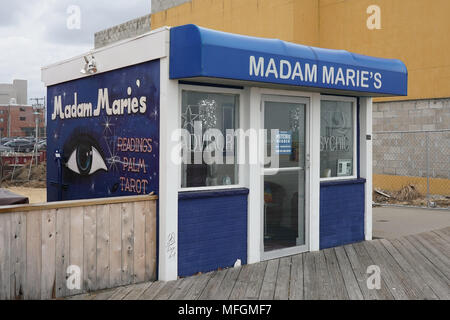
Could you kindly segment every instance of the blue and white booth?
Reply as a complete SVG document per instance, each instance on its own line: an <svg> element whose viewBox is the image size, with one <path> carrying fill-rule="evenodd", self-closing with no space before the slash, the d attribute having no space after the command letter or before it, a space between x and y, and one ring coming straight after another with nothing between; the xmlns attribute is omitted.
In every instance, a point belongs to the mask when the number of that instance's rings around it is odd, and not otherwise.
<svg viewBox="0 0 450 320"><path fill-rule="evenodd" d="M47 179L48 201L121 196L154 193L158 195L158 254L159 280L165 280L234 266L236 262L244 264L371 239L372 231L372 97L407 95L407 69L401 61L370 57L343 51L309 47L277 40L250 37L211 30L192 25L171 28L167 27L43 68L42 78L48 89L48 168Z"/></svg>

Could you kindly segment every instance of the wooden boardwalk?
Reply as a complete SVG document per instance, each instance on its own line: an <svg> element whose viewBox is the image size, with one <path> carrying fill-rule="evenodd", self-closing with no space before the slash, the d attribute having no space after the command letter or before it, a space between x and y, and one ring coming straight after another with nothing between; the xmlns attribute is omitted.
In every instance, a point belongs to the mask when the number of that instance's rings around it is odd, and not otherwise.
<svg viewBox="0 0 450 320"><path fill-rule="evenodd" d="M127 286L109 290L76 296L69 299L118 300L164 300L168 299L179 300L226 300L243 299L254 300L291 299L295 300L330 299L374 300L381 299L450 299L450 227L440 230L388 240L383 239L358 243L316 252L312 252L230 269L207 273L170 282L153 282ZM367 266L378 265L381 271L381 289L367 289Z"/></svg>

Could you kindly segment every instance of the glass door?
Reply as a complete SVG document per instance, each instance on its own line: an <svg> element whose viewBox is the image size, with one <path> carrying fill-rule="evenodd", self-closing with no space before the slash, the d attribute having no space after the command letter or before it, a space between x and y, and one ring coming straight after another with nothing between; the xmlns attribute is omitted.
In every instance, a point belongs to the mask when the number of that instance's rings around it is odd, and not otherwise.
<svg viewBox="0 0 450 320"><path fill-rule="evenodd" d="M267 137L265 141L265 156L263 192L263 246L265 259L307 251L307 226L306 201L307 187L306 182L309 145L308 141L307 114L309 99L279 96L263 96L262 106L264 127Z"/></svg>

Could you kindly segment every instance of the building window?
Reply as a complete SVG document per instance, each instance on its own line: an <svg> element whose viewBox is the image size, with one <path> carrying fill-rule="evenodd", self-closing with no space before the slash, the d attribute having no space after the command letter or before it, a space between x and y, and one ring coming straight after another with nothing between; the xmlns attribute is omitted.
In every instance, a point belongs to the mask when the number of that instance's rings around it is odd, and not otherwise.
<svg viewBox="0 0 450 320"><path fill-rule="evenodd" d="M181 188L212 187L217 186L234 185L238 184L238 166L236 162L236 139L233 132L238 128L239 114L239 94L232 94L182 90L181 127L184 133L183 137L184 147L182 152L183 160L181 178Z"/></svg>
<svg viewBox="0 0 450 320"><path fill-rule="evenodd" d="M23 112L27 111L26 110L25 108L21 107L20 106L20 111Z"/></svg>
<svg viewBox="0 0 450 320"><path fill-rule="evenodd" d="M333 179L352 178L356 178L356 100L351 98L330 97L322 98L321 105L321 130L320 147L321 151L320 170L322 180Z"/></svg>
<svg viewBox="0 0 450 320"><path fill-rule="evenodd" d="M22 121L26 121L26 117L19 117L19 120Z"/></svg>

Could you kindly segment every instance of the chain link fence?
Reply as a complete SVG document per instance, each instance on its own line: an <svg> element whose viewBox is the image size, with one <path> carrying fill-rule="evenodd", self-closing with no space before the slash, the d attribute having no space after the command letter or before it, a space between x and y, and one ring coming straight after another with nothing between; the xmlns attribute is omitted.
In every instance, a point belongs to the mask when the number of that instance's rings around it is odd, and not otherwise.
<svg viewBox="0 0 450 320"><path fill-rule="evenodd" d="M375 203L380 204L411 205L425 207L450 207L450 130L437 130L435 131L411 131L379 132L373 133L373 179L374 193L373 198Z"/></svg>

